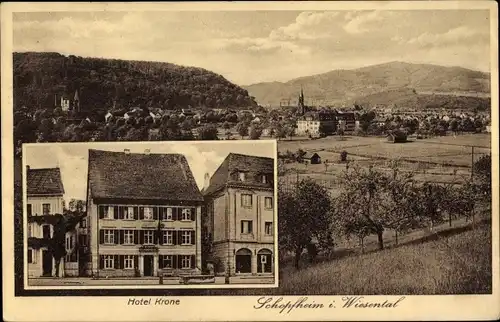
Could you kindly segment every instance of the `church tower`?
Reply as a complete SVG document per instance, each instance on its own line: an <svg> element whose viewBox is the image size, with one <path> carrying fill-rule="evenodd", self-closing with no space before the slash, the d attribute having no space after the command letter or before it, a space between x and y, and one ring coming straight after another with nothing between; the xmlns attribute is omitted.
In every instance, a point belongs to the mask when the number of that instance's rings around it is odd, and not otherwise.
<svg viewBox="0 0 500 322"><path fill-rule="evenodd" d="M301 116L302 115L306 112L306 108L304 102L304 95L302 87L301 86L301 91L298 100L298 112Z"/></svg>
<svg viewBox="0 0 500 322"><path fill-rule="evenodd" d="M78 91L77 89L75 92L73 103L73 110L78 111L79 113L80 109L80 103Z"/></svg>

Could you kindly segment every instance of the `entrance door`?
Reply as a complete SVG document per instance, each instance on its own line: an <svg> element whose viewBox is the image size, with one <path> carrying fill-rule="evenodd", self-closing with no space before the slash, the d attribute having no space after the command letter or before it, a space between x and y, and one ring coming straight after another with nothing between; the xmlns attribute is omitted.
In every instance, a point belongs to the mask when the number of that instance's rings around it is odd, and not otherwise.
<svg viewBox="0 0 500 322"><path fill-rule="evenodd" d="M151 255L145 255L144 258L144 276L153 276L153 265L154 267L153 260L153 256Z"/></svg>
<svg viewBox="0 0 500 322"><path fill-rule="evenodd" d="M271 250L263 249L258 252L257 259L257 269L258 273L272 273L272 254Z"/></svg>
<svg viewBox="0 0 500 322"><path fill-rule="evenodd" d="M237 251L235 261L236 259L236 273L251 273L251 266L252 254L250 250L244 248Z"/></svg>
<svg viewBox="0 0 500 322"><path fill-rule="evenodd" d="M52 256L49 251L45 250L43 250L42 253L42 267L43 271L42 275L45 276L52 276L52 267L53 265L52 260Z"/></svg>

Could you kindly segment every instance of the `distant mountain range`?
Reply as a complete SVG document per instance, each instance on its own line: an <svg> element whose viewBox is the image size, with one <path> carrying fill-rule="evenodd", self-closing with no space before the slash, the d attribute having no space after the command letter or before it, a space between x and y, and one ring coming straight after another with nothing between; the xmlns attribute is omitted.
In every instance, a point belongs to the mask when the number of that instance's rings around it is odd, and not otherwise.
<svg viewBox="0 0 500 322"><path fill-rule="evenodd" d="M408 100L413 101L419 100L412 96L423 96L428 97L434 94L447 97L454 96L472 96L471 100L476 101L489 100L490 86L490 74L459 67L446 67L428 64L416 64L401 62L391 62L350 70L336 70L321 74L297 78L286 82L267 82L243 86L256 100L261 105L279 106L281 101L284 104L296 105L301 88L304 90L306 105L326 105L351 104L358 101L367 104L393 104L397 101L401 104Z"/></svg>

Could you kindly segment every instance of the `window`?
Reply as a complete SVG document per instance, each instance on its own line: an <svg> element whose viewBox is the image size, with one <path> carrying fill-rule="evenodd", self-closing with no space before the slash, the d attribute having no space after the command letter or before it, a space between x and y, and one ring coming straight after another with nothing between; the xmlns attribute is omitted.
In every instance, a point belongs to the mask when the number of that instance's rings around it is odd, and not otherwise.
<svg viewBox="0 0 500 322"><path fill-rule="evenodd" d="M262 175L261 178L262 183L266 184L268 183L267 180L268 182L267 177L266 175Z"/></svg>
<svg viewBox="0 0 500 322"><path fill-rule="evenodd" d="M241 197L241 205L244 207L252 207L252 195L250 194L242 194Z"/></svg>
<svg viewBox="0 0 500 322"><path fill-rule="evenodd" d="M98 209L99 214L99 218L109 219L113 219L114 217L114 209L113 207L105 206L99 206Z"/></svg>
<svg viewBox="0 0 500 322"><path fill-rule="evenodd" d="M42 203L43 215L49 215L50 213L50 204L48 204L44 203L43 205Z"/></svg>
<svg viewBox="0 0 500 322"><path fill-rule="evenodd" d="M160 267L169 269L173 268L173 259L172 255L163 255L161 264L162 266Z"/></svg>
<svg viewBox="0 0 500 322"><path fill-rule="evenodd" d="M79 235L79 245L83 247L87 246L87 235Z"/></svg>
<svg viewBox="0 0 500 322"><path fill-rule="evenodd" d="M238 175L239 181L240 181L244 182L245 180L245 173L243 172L239 172Z"/></svg>
<svg viewBox="0 0 500 322"><path fill-rule="evenodd" d="M253 233L253 222L251 221L246 220L242 220L241 223L241 233L244 234L249 234Z"/></svg>
<svg viewBox="0 0 500 322"><path fill-rule="evenodd" d="M86 218L82 218L80 225L81 225L81 228L86 228L87 226L87 222Z"/></svg>
<svg viewBox="0 0 500 322"><path fill-rule="evenodd" d="M32 204L27 204L27 215L30 216L32 215Z"/></svg>
<svg viewBox="0 0 500 322"><path fill-rule="evenodd" d="M42 228L42 234L44 239L49 239L51 236L51 229L50 225L43 225Z"/></svg>
<svg viewBox="0 0 500 322"><path fill-rule="evenodd" d="M144 230L144 244L154 244L154 231L150 230L146 230L145 232Z"/></svg>
<svg viewBox="0 0 500 322"><path fill-rule="evenodd" d="M114 256L112 255L105 255L104 258L104 269L113 269L114 267Z"/></svg>
<svg viewBox="0 0 500 322"><path fill-rule="evenodd" d="M126 220L133 220L134 218L134 207L123 207L123 216L122 218Z"/></svg>
<svg viewBox="0 0 500 322"><path fill-rule="evenodd" d="M191 268L191 256L189 255L182 255L181 258L181 267L182 269L186 269Z"/></svg>
<svg viewBox="0 0 500 322"><path fill-rule="evenodd" d="M28 249L28 263L34 263L33 258L33 253L32 249Z"/></svg>
<svg viewBox="0 0 500 322"><path fill-rule="evenodd" d="M114 231L112 230L104 230L104 243L107 244L113 244L115 243L114 238Z"/></svg>
<svg viewBox="0 0 500 322"><path fill-rule="evenodd" d="M66 239L66 250L70 250L73 249L74 239L73 241L73 236L67 236Z"/></svg>
<svg viewBox="0 0 500 322"><path fill-rule="evenodd" d="M134 231L132 230L125 230L124 233L124 244L134 244Z"/></svg>
<svg viewBox="0 0 500 322"><path fill-rule="evenodd" d="M133 269L134 267L134 256L132 255L125 255L124 258L124 269Z"/></svg>
<svg viewBox="0 0 500 322"><path fill-rule="evenodd" d="M145 207L143 208L144 210L144 220L153 220L153 208L149 207Z"/></svg>
<svg viewBox="0 0 500 322"><path fill-rule="evenodd" d="M163 244L170 245L174 244L173 243L173 231L171 230L166 230L168 231L163 231Z"/></svg>
<svg viewBox="0 0 500 322"><path fill-rule="evenodd" d="M273 227L272 222L265 222L265 234L268 235L273 235Z"/></svg>
<svg viewBox="0 0 500 322"><path fill-rule="evenodd" d="M191 220L191 209L189 208L186 208L182 209L182 215L181 220L186 221Z"/></svg>
<svg viewBox="0 0 500 322"><path fill-rule="evenodd" d="M272 197L265 197L264 202L265 200L265 208L270 209L274 208L273 207Z"/></svg>
<svg viewBox="0 0 500 322"><path fill-rule="evenodd" d="M181 240L181 244L184 245L191 245L191 231L182 231Z"/></svg>
<svg viewBox="0 0 500 322"><path fill-rule="evenodd" d="M163 221L164 220L172 220L172 208L167 207L164 207L160 208L160 215Z"/></svg>

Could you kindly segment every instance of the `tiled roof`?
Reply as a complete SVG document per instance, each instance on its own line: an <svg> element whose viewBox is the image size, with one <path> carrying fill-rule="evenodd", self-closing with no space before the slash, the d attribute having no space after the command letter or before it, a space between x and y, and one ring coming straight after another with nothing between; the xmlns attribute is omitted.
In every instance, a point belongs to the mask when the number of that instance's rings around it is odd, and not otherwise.
<svg viewBox="0 0 500 322"><path fill-rule="evenodd" d="M28 196L33 195L60 195L64 194L64 190L61 178L60 168L46 168L42 169L27 169L27 192Z"/></svg>
<svg viewBox="0 0 500 322"><path fill-rule="evenodd" d="M219 167L211 178L209 187L204 191L204 195L208 195L217 191L227 184L236 185L240 187L257 188L274 188L272 181L274 178L274 160L270 158L253 156L233 153L230 153ZM237 172L245 172L246 179L243 182L238 180ZM257 176L268 175L269 177L268 183L262 183Z"/></svg>
<svg viewBox="0 0 500 322"><path fill-rule="evenodd" d="M316 153L312 152L306 152L306 154L302 157L305 159L310 159L315 156L320 156Z"/></svg>
<svg viewBox="0 0 500 322"><path fill-rule="evenodd" d="M203 201L203 197L200 192L185 156L181 154L145 154L91 150L89 152L89 184L93 198L110 198L156 200L183 201Z"/></svg>

